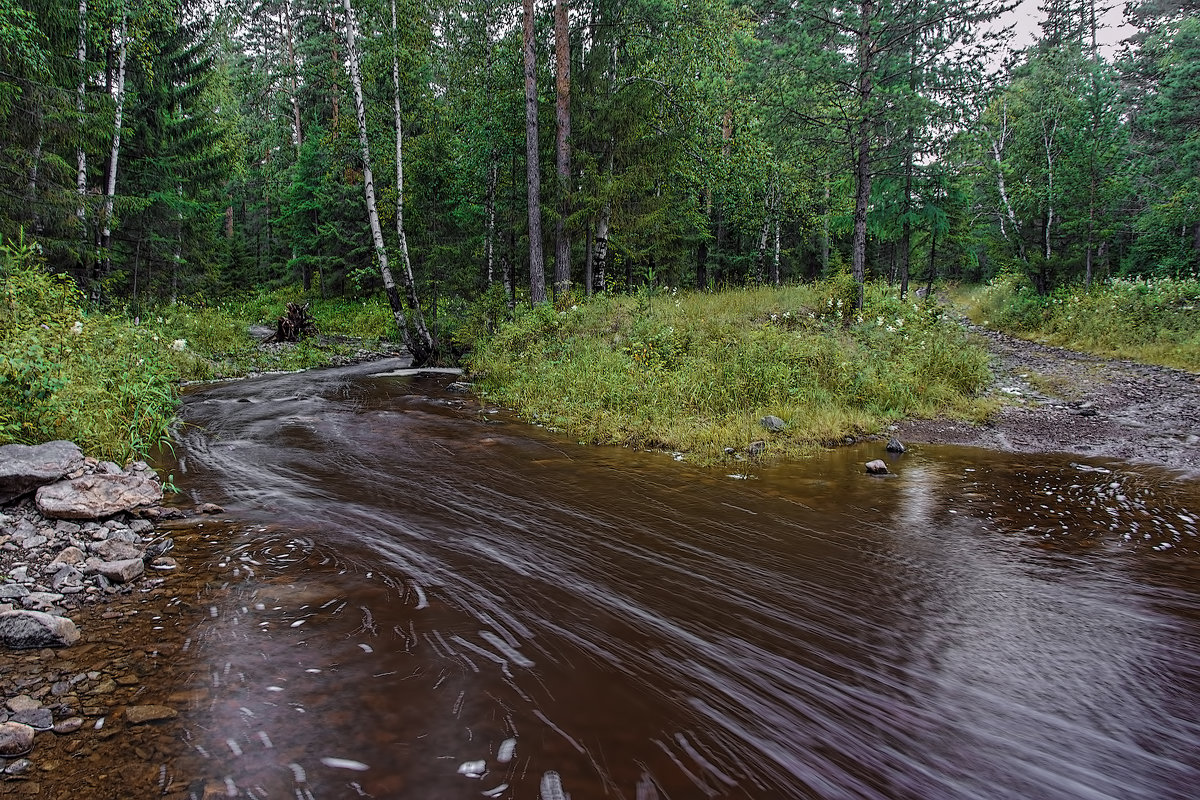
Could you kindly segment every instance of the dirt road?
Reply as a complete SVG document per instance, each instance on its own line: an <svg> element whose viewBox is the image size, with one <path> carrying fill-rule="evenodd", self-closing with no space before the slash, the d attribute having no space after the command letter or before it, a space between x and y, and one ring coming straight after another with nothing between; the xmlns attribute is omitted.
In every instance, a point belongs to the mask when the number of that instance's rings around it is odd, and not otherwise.
<svg viewBox="0 0 1200 800"><path fill-rule="evenodd" d="M1159 464L1200 476L1200 375L1173 369L1114 360L1040 344L972 326L972 332L985 340L991 353L995 383L990 390L1005 398L1005 406L985 425L939 420L910 420L901 424L895 435L907 443L939 443L973 445L1013 452L1062 452Z"/></svg>

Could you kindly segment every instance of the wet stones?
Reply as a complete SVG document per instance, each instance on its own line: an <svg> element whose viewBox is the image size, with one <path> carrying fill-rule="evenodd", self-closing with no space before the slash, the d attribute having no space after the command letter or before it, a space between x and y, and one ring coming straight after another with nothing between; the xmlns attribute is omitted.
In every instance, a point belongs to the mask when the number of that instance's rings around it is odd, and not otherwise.
<svg viewBox="0 0 1200 800"><path fill-rule="evenodd" d="M888 474L889 470L886 463L880 459L876 459L865 463L866 473L874 475L881 475Z"/></svg>
<svg viewBox="0 0 1200 800"><path fill-rule="evenodd" d="M26 610L0 611L0 645L13 649L27 649L52 647L65 647L75 643L79 638L78 629L70 619L38 611Z"/></svg>

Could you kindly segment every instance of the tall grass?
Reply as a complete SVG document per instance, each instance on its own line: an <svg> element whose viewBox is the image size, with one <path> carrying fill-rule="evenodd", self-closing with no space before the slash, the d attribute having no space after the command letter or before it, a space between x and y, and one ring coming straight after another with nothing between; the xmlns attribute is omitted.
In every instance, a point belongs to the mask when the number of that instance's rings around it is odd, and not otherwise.
<svg viewBox="0 0 1200 800"><path fill-rule="evenodd" d="M725 460L727 447L743 453L753 440L766 439L766 456L797 456L847 436L878 432L888 421L904 416L950 414L979 417L987 410L975 394L989 380L986 351L969 343L961 329L935 306L902 302L882 286L869 287L863 313L852 310L853 285L841 277L813 285L724 291L718 294L679 292L601 298L559 312L548 306L519 310L515 320L479 341L469 360L488 397L544 424L560 428L587 442L679 450L704 463ZM786 422L786 431L770 435L757 421L769 413Z"/></svg>
<svg viewBox="0 0 1200 800"><path fill-rule="evenodd" d="M1121 357L1200 372L1200 280L1163 278L1142 280L1118 279L1095 283L1089 291L1080 286L1060 288L1048 296L1040 296L1020 277L1004 275L983 286L957 290L953 297L976 323L1018 335L1101 355Z"/></svg>
<svg viewBox="0 0 1200 800"><path fill-rule="evenodd" d="M69 277L52 275L43 268L37 245L18 240L0 246L0 443L34 443L56 439L71 439L87 452L120 461L142 456L166 441L177 403L176 390L177 375L168 344L149 329L138 328L125 318L83 312L83 298Z"/></svg>

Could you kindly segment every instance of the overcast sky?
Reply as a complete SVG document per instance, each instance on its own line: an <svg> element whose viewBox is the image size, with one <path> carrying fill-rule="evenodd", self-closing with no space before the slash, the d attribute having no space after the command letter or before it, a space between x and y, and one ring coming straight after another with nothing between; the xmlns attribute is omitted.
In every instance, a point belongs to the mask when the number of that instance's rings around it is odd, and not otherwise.
<svg viewBox="0 0 1200 800"><path fill-rule="evenodd" d="M1106 56L1111 57L1119 47L1120 41L1130 35L1134 29L1124 23L1123 0L1097 0L1098 6L1111 3L1115 6L1102 17L1098 39ZM1017 49L1030 45L1034 40L1039 30L1039 26L1044 16L1038 9L1042 0L1023 0L1013 14L1012 21L1016 23L1016 33L1012 46Z"/></svg>

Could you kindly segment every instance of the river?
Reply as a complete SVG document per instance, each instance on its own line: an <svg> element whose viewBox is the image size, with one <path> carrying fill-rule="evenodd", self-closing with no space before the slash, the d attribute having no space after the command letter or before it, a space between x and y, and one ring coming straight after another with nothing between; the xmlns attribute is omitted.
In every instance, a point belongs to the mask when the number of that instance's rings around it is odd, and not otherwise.
<svg viewBox="0 0 1200 800"><path fill-rule="evenodd" d="M395 374L400 362L379 363L208 386L187 396L175 480L189 497L227 507L205 534L217 543L196 621L176 659L191 704L181 718L191 779L245 798L380 798L913 798L1193 798L1200 779L1200 486L1160 469L1110 462L932 446L892 459L893 476L867 476L861 464L883 453L880 443L833 450L796 464L701 470L665 455L579 445L560 434L523 424L446 389L447 376Z"/></svg>

